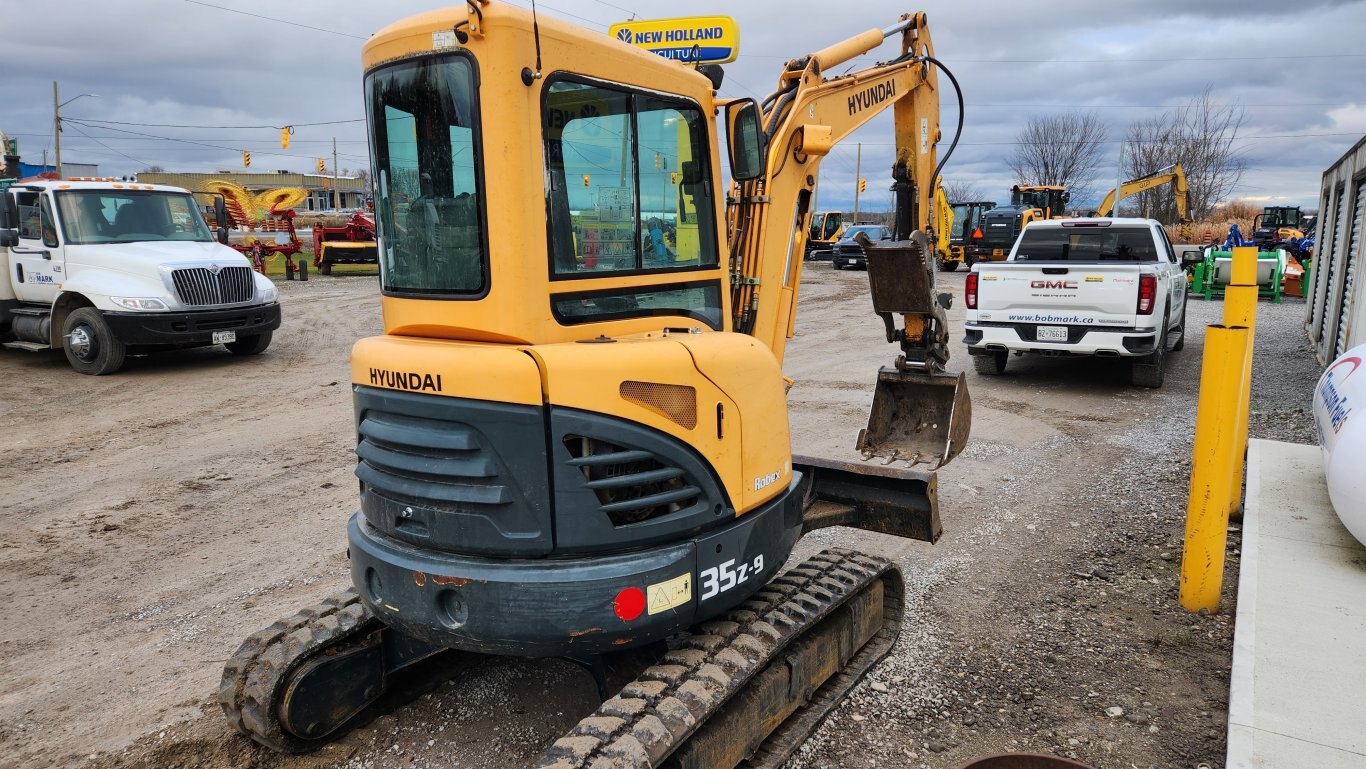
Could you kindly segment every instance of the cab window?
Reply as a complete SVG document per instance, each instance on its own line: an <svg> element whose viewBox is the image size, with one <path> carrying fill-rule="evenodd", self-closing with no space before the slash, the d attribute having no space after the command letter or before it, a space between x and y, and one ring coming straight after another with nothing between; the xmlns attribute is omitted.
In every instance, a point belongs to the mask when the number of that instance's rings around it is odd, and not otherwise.
<svg viewBox="0 0 1366 769"><path fill-rule="evenodd" d="M696 269L716 266L718 258L707 127L700 110L688 102L560 77L549 85L544 105L543 124L548 176L550 271L554 278L598 277L608 274Z"/></svg>

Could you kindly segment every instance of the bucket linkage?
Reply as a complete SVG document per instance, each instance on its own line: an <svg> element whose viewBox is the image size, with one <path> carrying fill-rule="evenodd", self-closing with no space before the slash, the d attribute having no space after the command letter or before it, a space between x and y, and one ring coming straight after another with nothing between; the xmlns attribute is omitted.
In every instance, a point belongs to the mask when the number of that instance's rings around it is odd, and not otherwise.
<svg viewBox="0 0 1366 769"><path fill-rule="evenodd" d="M905 461L913 465L923 463L935 469L951 461L967 444L971 420L971 404L963 374L943 371L949 357L947 313L953 296L935 290L935 274L927 236L916 230L908 240L879 244L860 233L856 238L865 252L874 311L885 321L887 341L899 344L902 351L893 365L880 368L868 426L859 433L857 447L866 459L883 458L886 462ZM897 316L903 319L898 329Z"/></svg>

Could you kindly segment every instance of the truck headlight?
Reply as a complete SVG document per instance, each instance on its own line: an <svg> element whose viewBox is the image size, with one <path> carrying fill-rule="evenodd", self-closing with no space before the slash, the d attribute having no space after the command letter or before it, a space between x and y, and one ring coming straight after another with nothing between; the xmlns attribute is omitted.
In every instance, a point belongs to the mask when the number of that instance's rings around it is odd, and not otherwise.
<svg viewBox="0 0 1366 769"><path fill-rule="evenodd" d="M274 284L268 279L258 282L258 293L259 297L262 302L274 302L278 297L278 290Z"/></svg>
<svg viewBox="0 0 1366 769"><path fill-rule="evenodd" d="M139 311L164 311L168 309L167 305L160 299L156 298L140 298L110 297L111 301L120 306L130 310Z"/></svg>

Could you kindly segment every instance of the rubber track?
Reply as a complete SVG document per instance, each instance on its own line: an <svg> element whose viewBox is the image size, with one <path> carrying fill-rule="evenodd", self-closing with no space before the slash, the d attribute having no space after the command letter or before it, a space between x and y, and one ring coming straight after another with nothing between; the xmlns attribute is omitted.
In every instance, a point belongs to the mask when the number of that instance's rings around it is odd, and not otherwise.
<svg viewBox="0 0 1366 769"><path fill-rule="evenodd" d="M733 696L789 644L882 575L890 576L885 626L849 664L818 691L811 704L793 715L763 743L752 758L756 765L775 766L792 753L870 666L887 653L899 632L903 591L899 573L885 560L850 551L826 550L775 578L722 619L702 623L669 652L550 747L537 764L538 769L636 769L659 766Z"/></svg>
<svg viewBox="0 0 1366 769"><path fill-rule="evenodd" d="M308 741L285 731L279 720L277 707L286 681L293 670L315 653L381 627L380 623L360 601L354 589L348 589L248 637L225 665L217 699L229 721L236 729L259 743L280 752L299 753L313 750L329 740L328 735Z"/></svg>

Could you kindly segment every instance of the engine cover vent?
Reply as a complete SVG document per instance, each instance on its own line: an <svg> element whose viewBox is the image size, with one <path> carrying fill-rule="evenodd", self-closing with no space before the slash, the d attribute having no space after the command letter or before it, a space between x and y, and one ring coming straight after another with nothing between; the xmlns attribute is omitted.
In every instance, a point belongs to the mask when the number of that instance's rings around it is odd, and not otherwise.
<svg viewBox="0 0 1366 769"><path fill-rule="evenodd" d="M703 491L690 480L685 470L665 461L649 451L630 449L597 439L571 435L563 439L572 457L569 464L581 470L585 480L584 486L593 492L614 526L630 525L683 510L697 504Z"/></svg>
<svg viewBox="0 0 1366 769"><path fill-rule="evenodd" d="M622 398L668 419L688 429L695 429L697 421L696 390L690 386L665 384L627 380L620 384L619 393Z"/></svg>

